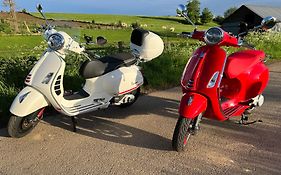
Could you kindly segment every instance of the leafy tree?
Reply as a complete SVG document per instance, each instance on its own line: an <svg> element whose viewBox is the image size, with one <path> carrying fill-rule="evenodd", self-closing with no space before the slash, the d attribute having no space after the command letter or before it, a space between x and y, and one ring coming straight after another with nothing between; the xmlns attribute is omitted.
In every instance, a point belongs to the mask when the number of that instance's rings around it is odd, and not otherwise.
<svg viewBox="0 0 281 175"><path fill-rule="evenodd" d="M222 24L223 20L224 22L224 17L222 16L217 16L212 20L215 22L219 24Z"/></svg>
<svg viewBox="0 0 281 175"><path fill-rule="evenodd" d="M188 1L187 5L186 5L189 18L195 23L198 23L200 19L200 4L199 0L192 0Z"/></svg>
<svg viewBox="0 0 281 175"><path fill-rule="evenodd" d="M24 8L23 10L22 8L22 13L28 14L28 11Z"/></svg>
<svg viewBox="0 0 281 175"><path fill-rule="evenodd" d="M230 16L232 14L237 10L237 7L232 7L230 8L224 12L224 18L226 18Z"/></svg>
<svg viewBox="0 0 281 175"><path fill-rule="evenodd" d="M210 23L213 19L213 15L211 11L207 8L204 8L200 17L201 19L201 23L204 24Z"/></svg>

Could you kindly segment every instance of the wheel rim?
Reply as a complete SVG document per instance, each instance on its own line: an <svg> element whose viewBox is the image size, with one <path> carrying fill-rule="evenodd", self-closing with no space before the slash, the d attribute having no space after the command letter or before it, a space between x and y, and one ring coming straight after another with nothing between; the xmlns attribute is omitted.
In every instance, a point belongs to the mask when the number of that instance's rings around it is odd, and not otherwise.
<svg viewBox="0 0 281 175"><path fill-rule="evenodd" d="M191 135L189 132L186 137L184 139L184 146L186 146Z"/></svg>
<svg viewBox="0 0 281 175"><path fill-rule="evenodd" d="M24 119L22 123L22 130L27 130L32 126L31 122L28 121L28 119Z"/></svg>
<svg viewBox="0 0 281 175"><path fill-rule="evenodd" d="M33 120L28 118L27 116L26 118L24 118L21 125L21 129L24 131L26 131L33 127L33 126L35 122L34 118Z"/></svg>
<svg viewBox="0 0 281 175"><path fill-rule="evenodd" d="M39 121L42 117L43 116L43 112L41 111L43 111L42 109L39 113L39 111L28 116L24 117L23 121L22 119L21 127L22 131L26 131L34 127Z"/></svg>
<svg viewBox="0 0 281 175"><path fill-rule="evenodd" d="M193 124L195 121L196 120L191 120L189 126L187 130L186 136L184 137L184 141L183 145L186 146L191 135L191 131L193 126Z"/></svg>

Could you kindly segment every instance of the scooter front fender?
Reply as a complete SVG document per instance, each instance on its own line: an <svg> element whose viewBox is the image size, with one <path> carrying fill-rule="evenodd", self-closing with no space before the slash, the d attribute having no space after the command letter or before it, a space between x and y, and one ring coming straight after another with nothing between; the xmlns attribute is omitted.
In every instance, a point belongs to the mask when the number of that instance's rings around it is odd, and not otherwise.
<svg viewBox="0 0 281 175"><path fill-rule="evenodd" d="M13 102L10 108L10 112L14 115L18 116L19 117L24 117L36 111L49 105L47 100L46 99L40 92L35 89L31 87L25 87L16 97Z"/></svg>
<svg viewBox="0 0 281 175"><path fill-rule="evenodd" d="M207 110L207 98L197 93L193 93L189 92L184 94L181 100L179 111L180 116L187 118L192 119L196 118L199 114Z"/></svg>

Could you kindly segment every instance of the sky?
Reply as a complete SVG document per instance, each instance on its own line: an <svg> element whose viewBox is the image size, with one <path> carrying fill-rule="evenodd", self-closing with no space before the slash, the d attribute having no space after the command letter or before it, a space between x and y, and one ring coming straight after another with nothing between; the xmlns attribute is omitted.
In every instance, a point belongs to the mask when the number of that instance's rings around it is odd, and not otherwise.
<svg viewBox="0 0 281 175"><path fill-rule="evenodd" d="M103 14L114 14L137 15L160 16L175 15L175 10L179 4L185 4L188 0L15 0L17 5L17 10L26 9L30 12L36 11L36 4L40 3L44 6L44 11L49 12L76 13ZM201 9L206 7L210 9L215 15L223 15L223 12L229 8L234 6L239 7L243 4L253 4L273 6L277 6L281 7L281 0L200 0L201 4Z"/></svg>

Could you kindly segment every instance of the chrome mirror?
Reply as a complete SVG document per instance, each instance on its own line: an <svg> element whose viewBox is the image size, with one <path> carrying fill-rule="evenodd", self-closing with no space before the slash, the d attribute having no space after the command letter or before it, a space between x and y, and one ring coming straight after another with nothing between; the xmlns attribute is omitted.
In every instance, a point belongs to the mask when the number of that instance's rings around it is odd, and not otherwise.
<svg viewBox="0 0 281 175"><path fill-rule="evenodd" d="M266 17L262 20L261 25L262 29L267 30L272 28L276 25L277 21L277 19L275 17L269 16L267 17Z"/></svg>
<svg viewBox="0 0 281 175"><path fill-rule="evenodd" d="M42 13L43 8L41 4L38 4L36 7L39 12Z"/></svg>
<svg viewBox="0 0 281 175"><path fill-rule="evenodd" d="M182 16L187 10L186 6L182 4L180 4L177 9L176 11L179 16Z"/></svg>
<svg viewBox="0 0 281 175"><path fill-rule="evenodd" d="M177 9L176 11L178 15L179 16L184 17L188 22L192 24L195 28L196 30L197 27L194 22L190 19L188 15L188 11L186 6L182 4L180 4Z"/></svg>
<svg viewBox="0 0 281 175"><path fill-rule="evenodd" d="M46 17L43 12L43 8L41 4L38 4L36 7L38 11L42 16L45 20L47 25L49 26L49 23Z"/></svg>
<svg viewBox="0 0 281 175"><path fill-rule="evenodd" d="M101 46L106 44L107 42L107 41L104 37L100 36L96 38L98 39L96 41L97 45L100 45Z"/></svg>

